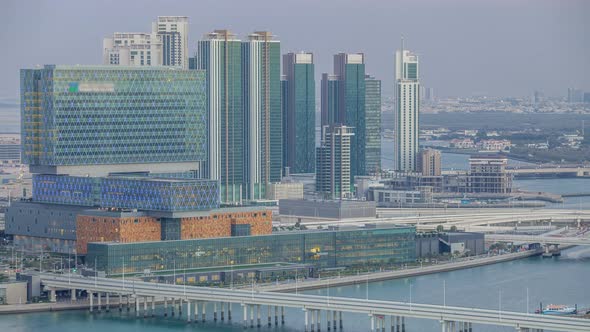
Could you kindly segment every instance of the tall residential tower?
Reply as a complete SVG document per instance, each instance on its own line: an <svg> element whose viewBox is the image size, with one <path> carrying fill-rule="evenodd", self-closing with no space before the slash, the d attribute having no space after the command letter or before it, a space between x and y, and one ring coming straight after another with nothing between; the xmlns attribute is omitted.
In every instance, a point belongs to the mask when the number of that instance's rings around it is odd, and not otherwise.
<svg viewBox="0 0 590 332"><path fill-rule="evenodd" d="M248 36L248 41L242 42L242 64L244 88L245 132L244 138L246 159L245 166L246 197L251 200L266 199L266 186L272 182L277 182L281 181L282 157L282 124L281 101L280 60L280 43L269 31L257 31Z"/></svg>
<svg viewBox="0 0 590 332"><path fill-rule="evenodd" d="M401 50L396 51L395 60L395 91L396 103L394 121L395 141L394 150L395 170L403 172L413 172L417 170L417 156L419 148L419 121L420 99L419 67L418 56L403 48L403 39Z"/></svg>
<svg viewBox="0 0 590 332"><path fill-rule="evenodd" d="M284 165L290 168L291 173L313 173L315 168L315 87L313 53L288 53L283 56L283 74L285 79L281 82L284 86L282 98L283 102L283 134L283 145Z"/></svg>
<svg viewBox="0 0 590 332"><path fill-rule="evenodd" d="M208 120L209 135L208 140L208 160L205 173L208 178L220 181L221 202L226 203L238 203L242 201L242 193L244 181L244 115L243 92L244 82L242 78L242 58L241 41L228 30L216 30L213 32L205 35L203 40L198 42L198 50L195 58L194 69L202 69L206 73Z"/></svg>

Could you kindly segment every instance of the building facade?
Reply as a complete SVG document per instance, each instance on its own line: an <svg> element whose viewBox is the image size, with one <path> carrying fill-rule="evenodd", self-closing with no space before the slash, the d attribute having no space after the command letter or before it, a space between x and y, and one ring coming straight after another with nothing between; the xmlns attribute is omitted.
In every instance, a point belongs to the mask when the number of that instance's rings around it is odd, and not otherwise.
<svg viewBox="0 0 590 332"><path fill-rule="evenodd" d="M403 41L402 43L402 49L397 51L395 57L395 91L396 105L394 115L394 130L395 134L394 155L395 170L403 172L412 172L417 171L417 158L419 146L419 123L420 101L419 66L418 56L403 48Z"/></svg>
<svg viewBox="0 0 590 332"><path fill-rule="evenodd" d="M32 173L60 174L100 176L113 172L126 172L141 171L164 172L200 171L202 161L206 160L207 124L205 85L205 74L201 71L193 71L162 67L67 66L47 65L40 69L21 69L21 135L23 163L28 164Z"/></svg>
<svg viewBox="0 0 590 332"><path fill-rule="evenodd" d="M425 149L420 152L418 158L417 171L419 172L424 176L430 177L433 176L442 176L441 165L441 153L439 150L431 149Z"/></svg>
<svg viewBox="0 0 590 332"><path fill-rule="evenodd" d="M344 125L335 125L324 126L322 130L322 137L321 146L316 149L317 153L316 158L316 191L326 198L332 199L349 197L351 193L351 141L354 134L352 128Z"/></svg>
<svg viewBox="0 0 590 332"><path fill-rule="evenodd" d="M283 140L284 166L289 167L291 173L313 173L315 169L315 86L313 54L309 53L288 53L283 56L283 64L284 86L282 98L283 102Z"/></svg>
<svg viewBox="0 0 590 332"><path fill-rule="evenodd" d="M157 21L152 24L152 33L158 36L162 46L162 65L167 66L175 66L187 69L189 64L188 60L189 56L188 47L188 34L189 28L188 17L184 16L158 16Z"/></svg>
<svg viewBox="0 0 590 332"><path fill-rule="evenodd" d="M512 175L507 172L506 169L508 159L505 157L497 155L476 155L470 157L469 162L470 167L469 178L469 191L473 193L502 193L500 194L510 193L512 188Z"/></svg>
<svg viewBox="0 0 590 332"><path fill-rule="evenodd" d="M242 191L244 187L245 145L244 136L245 132L244 117L244 85L247 83L242 80L242 57L241 41L228 30L216 30L213 32L205 35L203 40L198 42L198 49L194 64L196 69L200 69L206 71L209 122L208 159L205 173L208 178L220 181L221 188L220 193L222 202L228 204L238 203L242 201Z"/></svg>
<svg viewBox="0 0 590 332"><path fill-rule="evenodd" d="M245 196L251 200L266 199L266 187L270 182L280 182L282 171L282 128L281 99L280 64L280 43L269 31L258 31L248 35L248 41L242 42L243 66L242 64L244 87L245 130L244 140L245 144Z"/></svg>
<svg viewBox="0 0 590 332"><path fill-rule="evenodd" d="M338 80L338 76L334 75L330 75L326 73L323 73L321 83L321 126L327 126L338 122L339 97Z"/></svg>
<svg viewBox="0 0 590 332"><path fill-rule="evenodd" d="M365 142L359 142L359 144L364 145L365 156L364 167L364 174L366 175L379 173L381 169L381 85L381 81L376 79L370 75L366 75L365 80L365 117L364 121L365 125Z"/></svg>
<svg viewBox="0 0 590 332"><path fill-rule="evenodd" d="M162 66L162 44L160 39L156 34L150 33L125 33L115 32L112 37L104 38L103 43L103 65L110 65L133 66Z"/></svg>
<svg viewBox="0 0 590 332"><path fill-rule="evenodd" d="M161 242L125 243L89 243L87 260L97 260L98 269L109 275L118 275L124 273L142 273L146 270L153 272L163 272L177 270L236 265L244 266L274 263L284 263L310 264L319 269L340 267L355 268L393 265L416 261L415 227L373 227L344 230L329 230L302 232L289 232L260 236L238 237Z"/></svg>

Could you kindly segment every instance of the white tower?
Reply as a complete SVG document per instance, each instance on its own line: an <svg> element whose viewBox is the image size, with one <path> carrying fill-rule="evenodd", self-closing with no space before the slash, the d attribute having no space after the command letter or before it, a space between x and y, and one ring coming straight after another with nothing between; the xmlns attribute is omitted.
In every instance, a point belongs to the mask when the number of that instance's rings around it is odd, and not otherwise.
<svg viewBox="0 0 590 332"><path fill-rule="evenodd" d="M420 92L419 75L418 56L404 49L404 42L402 37L402 45L401 50L396 51L395 60L395 90L396 104L394 120L394 127L395 135L394 150L395 170L403 172L412 172L416 171L419 146L419 126Z"/></svg>

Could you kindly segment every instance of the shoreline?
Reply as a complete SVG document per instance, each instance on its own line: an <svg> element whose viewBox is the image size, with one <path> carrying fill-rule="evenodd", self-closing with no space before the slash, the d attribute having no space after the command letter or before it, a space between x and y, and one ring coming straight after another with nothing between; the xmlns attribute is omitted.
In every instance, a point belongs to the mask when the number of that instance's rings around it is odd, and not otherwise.
<svg viewBox="0 0 590 332"><path fill-rule="evenodd" d="M332 286L341 286L352 285L369 282L374 282L405 278L464 269L488 265L520 259L539 255L543 252L542 248L523 252L505 254L497 256L488 257L477 259L443 264L411 269L382 272L378 272L369 274L332 278L302 282L296 284L294 283L264 286L257 288L261 291L284 292L292 292L302 290L311 290L325 288Z"/></svg>
<svg viewBox="0 0 590 332"><path fill-rule="evenodd" d="M302 290L310 290L324 288L331 286L341 286L358 284L368 282L374 282L404 278L437 273L471 268L526 258L539 255L544 251L541 249L537 249L524 252L512 253L495 256L463 261L403 270L390 271L367 274L317 280L295 283L262 286L258 287L258 291L285 292L292 292ZM86 310L90 308L89 300L85 299L72 304L68 301L52 303L17 304L0 306L0 315L73 310ZM111 304L111 311L118 310L118 299L113 298Z"/></svg>

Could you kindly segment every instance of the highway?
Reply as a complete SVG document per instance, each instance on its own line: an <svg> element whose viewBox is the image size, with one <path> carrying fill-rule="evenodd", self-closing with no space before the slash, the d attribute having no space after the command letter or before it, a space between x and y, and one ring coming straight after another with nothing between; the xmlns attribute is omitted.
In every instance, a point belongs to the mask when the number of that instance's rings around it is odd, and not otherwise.
<svg viewBox="0 0 590 332"><path fill-rule="evenodd" d="M244 308L244 321L247 322L247 307L250 311L252 320L254 307L260 320L260 306L268 306L269 322L271 309L284 306L303 309L305 316L305 326L307 331L308 313L315 314L319 318L322 310L340 314L344 312L368 314L371 319L371 330L374 330L375 319L380 320L383 327L383 317L388 316L395 317L410 317L440 321L444 332L451 322L484 324L513 327L519 332L522 328L545 329L557 331L585 332L590 331L590 320L570 317L563 317L493 310L449 306L337 297L326 297L314 295L265 292L250 290L237 290L179 285L173 285L114 279L41 274L42 284L54 294L56 289L82 289L93 292L131 295L135 298L144 296L144 305L148 298L169 298L182 299L187 305L187 319L191 317L190 303L208 302L241 304Z"/></svg>
<svg viewBox="0 0 590 332"><path fill-rule="evenodd" d="M507 234L486 234L485 236L486 240L489 240L505 242L515 242L530 243L551 244L574 245L581 246L590 246L590 238L570 237L544 236L515 235Z"/></svg>

